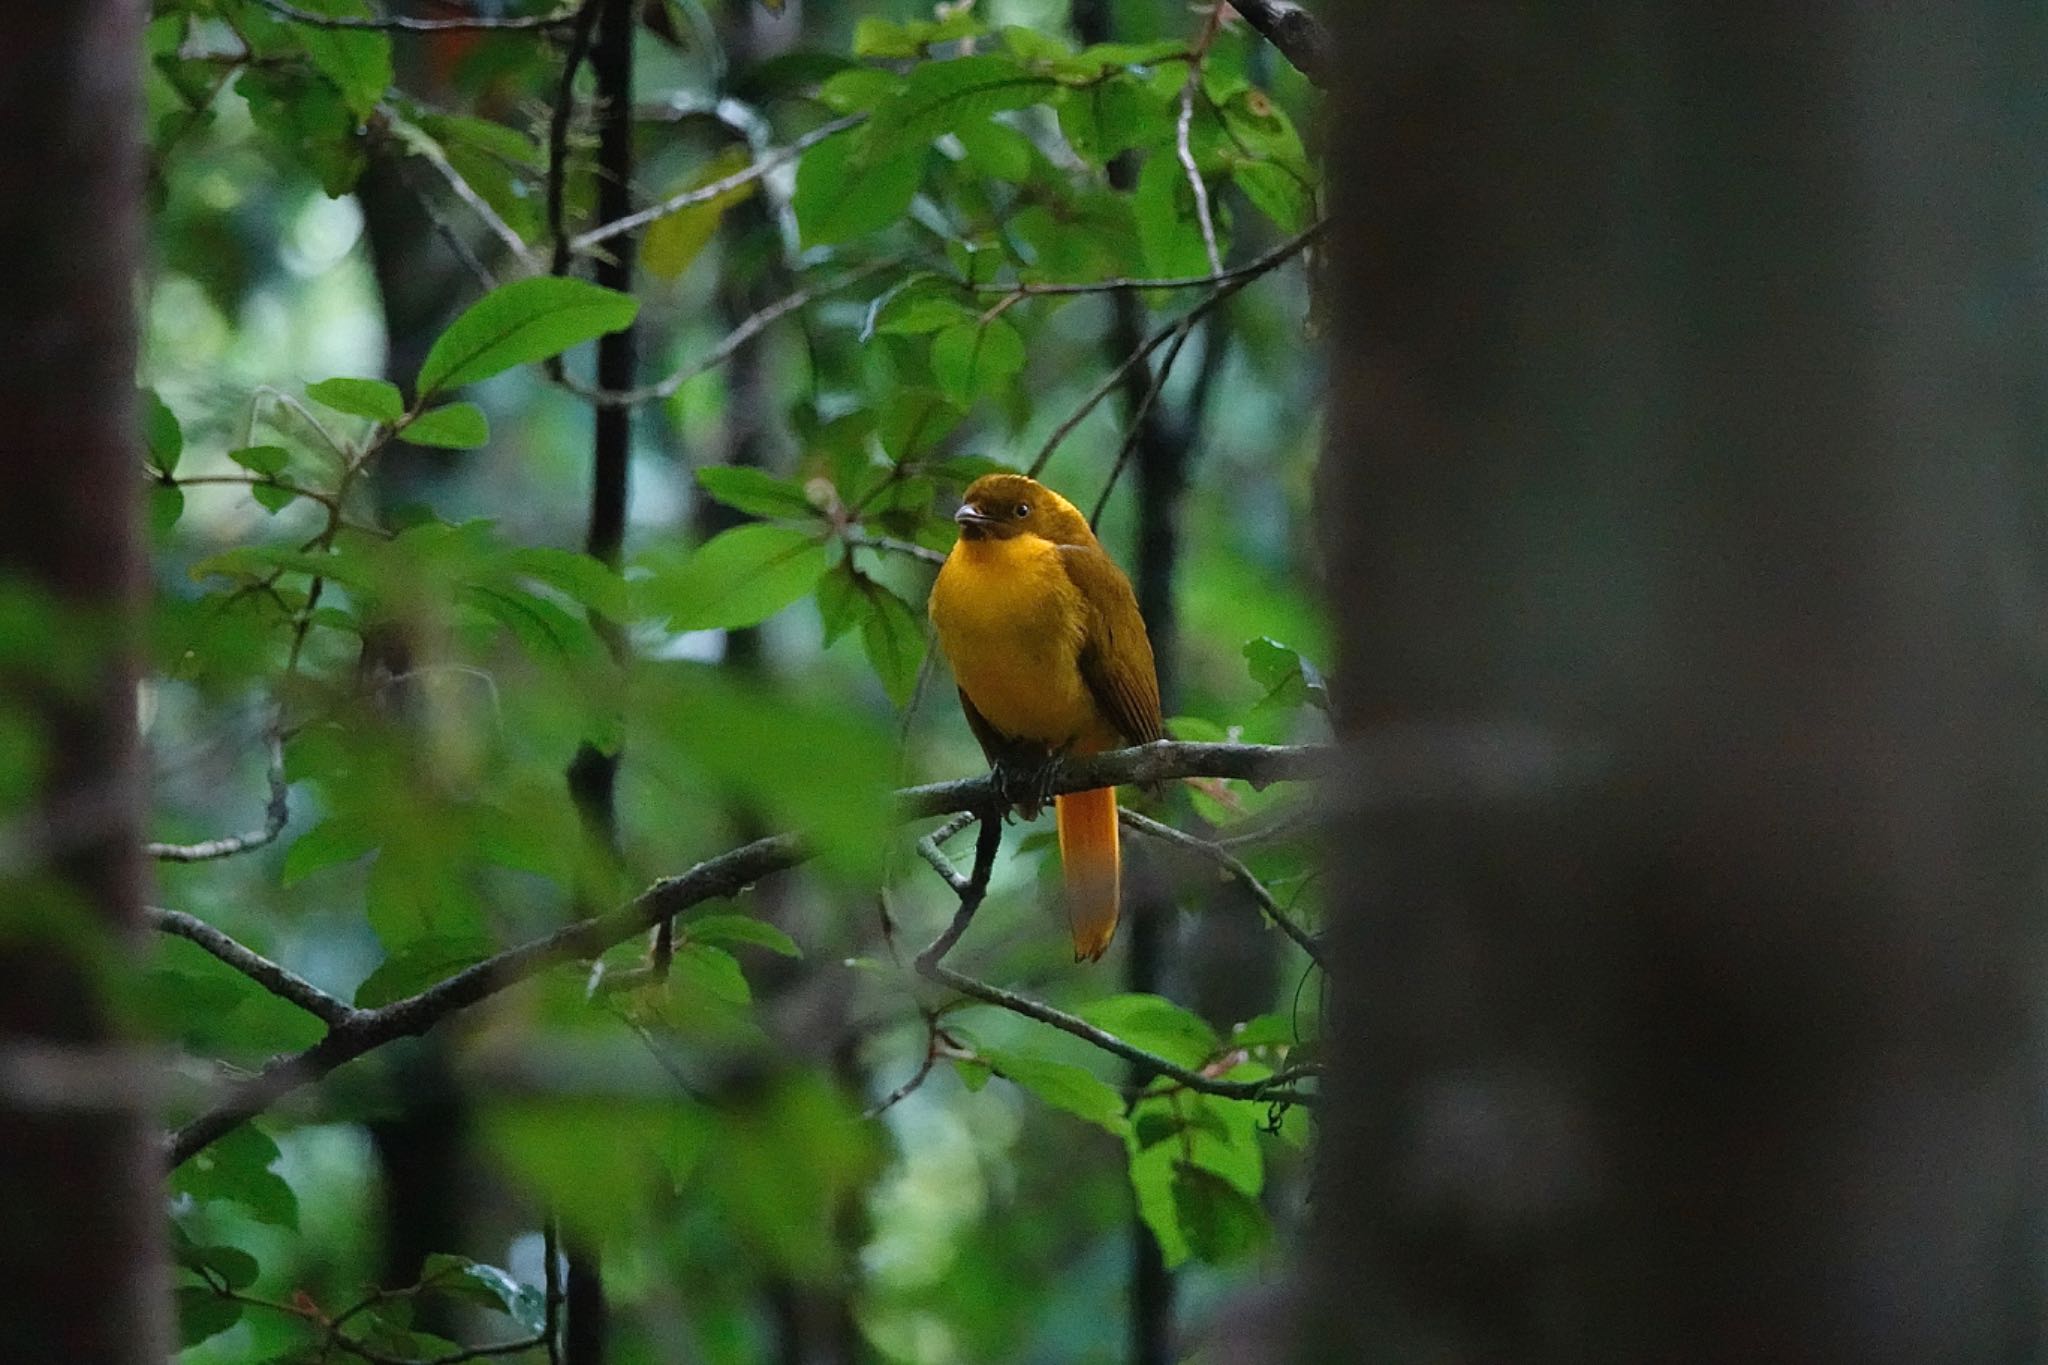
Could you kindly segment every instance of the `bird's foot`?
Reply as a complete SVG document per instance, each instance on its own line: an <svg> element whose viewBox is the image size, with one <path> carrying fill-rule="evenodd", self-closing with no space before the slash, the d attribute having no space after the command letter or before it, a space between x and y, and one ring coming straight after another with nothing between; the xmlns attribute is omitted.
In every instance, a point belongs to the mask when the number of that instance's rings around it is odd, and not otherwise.
<svg viewBox="0 0 2048 1365"><path fill-rule="evenodd" d="M1026 821L1035 820L1044 807L1052 802L1062 769L1059 755L1050 755L1039 761L997 761L992 769L995 782L1004 802Z"/></svg>

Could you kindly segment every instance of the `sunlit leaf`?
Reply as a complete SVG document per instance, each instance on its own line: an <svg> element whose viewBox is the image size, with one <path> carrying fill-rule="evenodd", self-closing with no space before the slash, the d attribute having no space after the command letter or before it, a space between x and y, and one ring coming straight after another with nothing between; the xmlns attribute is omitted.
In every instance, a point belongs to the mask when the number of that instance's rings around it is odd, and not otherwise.
<svg viewBox="0 0 2048 1365"><path fill-rule="evenodd" d="M1116 1090L1090 1072L1076 1066L1009 1051L982 1050L982 1059L1000 1076L1013 1082L1045 1103L1121 1136L1129 1131L1122 1098Z"/></svg>
<svg viewBox="0 0 2048 1365"><path fill-rule="evenodd" d="M1199 1017L1159 995L1136 993L1113 996L1084 1004L1075 1010L1080 1017L1140 1048L1157 1054L1184 1067L1198 1067L1216 1052L1219 1044L1212 1028Z"/></svg>

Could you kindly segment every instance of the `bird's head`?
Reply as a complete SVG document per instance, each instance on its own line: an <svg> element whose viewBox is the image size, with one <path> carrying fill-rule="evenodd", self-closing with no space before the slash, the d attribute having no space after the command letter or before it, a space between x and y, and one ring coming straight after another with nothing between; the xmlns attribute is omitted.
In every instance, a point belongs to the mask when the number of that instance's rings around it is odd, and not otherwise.
<svg viewBox="0 0 2048 1365"><path fill-rule="evenodd" d="M1004 540L1032 534L1057 544L1076 545L1090 544L1094 538L1079 510L1053 490L1024 475L1000 473L981 476L968 489L954 519L960 526L963 540Z"/></svg>

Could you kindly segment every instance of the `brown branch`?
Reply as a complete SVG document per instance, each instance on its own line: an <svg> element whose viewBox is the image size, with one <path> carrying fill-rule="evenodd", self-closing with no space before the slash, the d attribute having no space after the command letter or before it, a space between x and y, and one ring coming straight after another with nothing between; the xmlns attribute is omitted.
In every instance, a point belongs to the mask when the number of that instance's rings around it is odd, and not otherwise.
<svg viewBox="0 0 2048 1365"><path fill-rule="evenodd" d="M1126 826L1146 835L1192 851L1217 864L1251 894L1267 918L1301 948L1318 967L1326 967L1317 940L1293 921L1267 887L1240 859L1218 844L1148 817L1127 808L1119 809L1119 818Z"/></svg>
<svg viewBox="0 0 2048 1365"><path fill-rule="evenodd" d="M1232 6L1248 25L1258 32L1314 85L1327 90L1333 47L1329 33L1315 17L1290 0L1232 0Z"/></svg>
<svg viewBox="0 0 2048 1365"><path fill-rule="evenodd" d="M481 16L449 19L425 19L406 16L365 17L325 15L304 10L282 0L258 0L265 8L282 18L307 26L324 29L367 30L421 34L457 31L539 31L565 27L574 19L574 8L561 9L537 16L488 17Z"/></svg>
<svg viewBox="0 0 2048 1365"><path fill-rule="evenodd" d="M190 844L148 843L144 845L145 856L161 861L191 863L218 860L261 848L274 842L286 827L289 818L288 785L284 770L282 730L273 725L268 736L269 755L266 768L268 794L263 825L257 830Z"/></svg>
<svg viewBox="0 0 2048 1365"><path fill-rule="evenodd" d="M1252 282L1278 268L1313 245L1325 232L1327 221L1321 221L1247 265L1218 277L1222 282L1181 317L1169 323L1150 336L1085 398L1079 407L1053 431L1027 471L1037 477L1064 441L1097 406L1121 384L1130 371L1148 359L1150 355Z"/></svg>
<svg viewBox="0 0 2048 1365"><path fill-rule="evenodd" d="M794 160L811 147L865 122L867 114L851 114L827 123L799 137L785 147L765 152L747 167L705 185L681 192L649 207L602 224L570 239L568 247L581 254L608 240L636 230L686 208L713 201L756 180L784 164Z"/></svg>
<svg viewBox="0 0 2048 1365"><path fill-rule="evenodd" d="M192 943L278 997L335 1028L351 1023L361 1012L354 1007L311 984L288 969L260 955L223 932L188 913L157 907L147 907L144 913L153 928Z"/></svg>

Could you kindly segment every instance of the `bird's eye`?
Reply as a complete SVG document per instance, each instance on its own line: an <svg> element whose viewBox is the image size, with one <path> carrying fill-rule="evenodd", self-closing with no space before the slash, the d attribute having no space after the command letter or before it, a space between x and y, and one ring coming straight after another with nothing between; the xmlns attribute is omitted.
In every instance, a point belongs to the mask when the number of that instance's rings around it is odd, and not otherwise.
<svg viewBox="0 0 2048 1365"><path fill-rule="evenodd" d="M1029 503L1020 503L1015 506L1015 516L1020 519L1028 518L1030 512L1030 508Z"/></svg>

